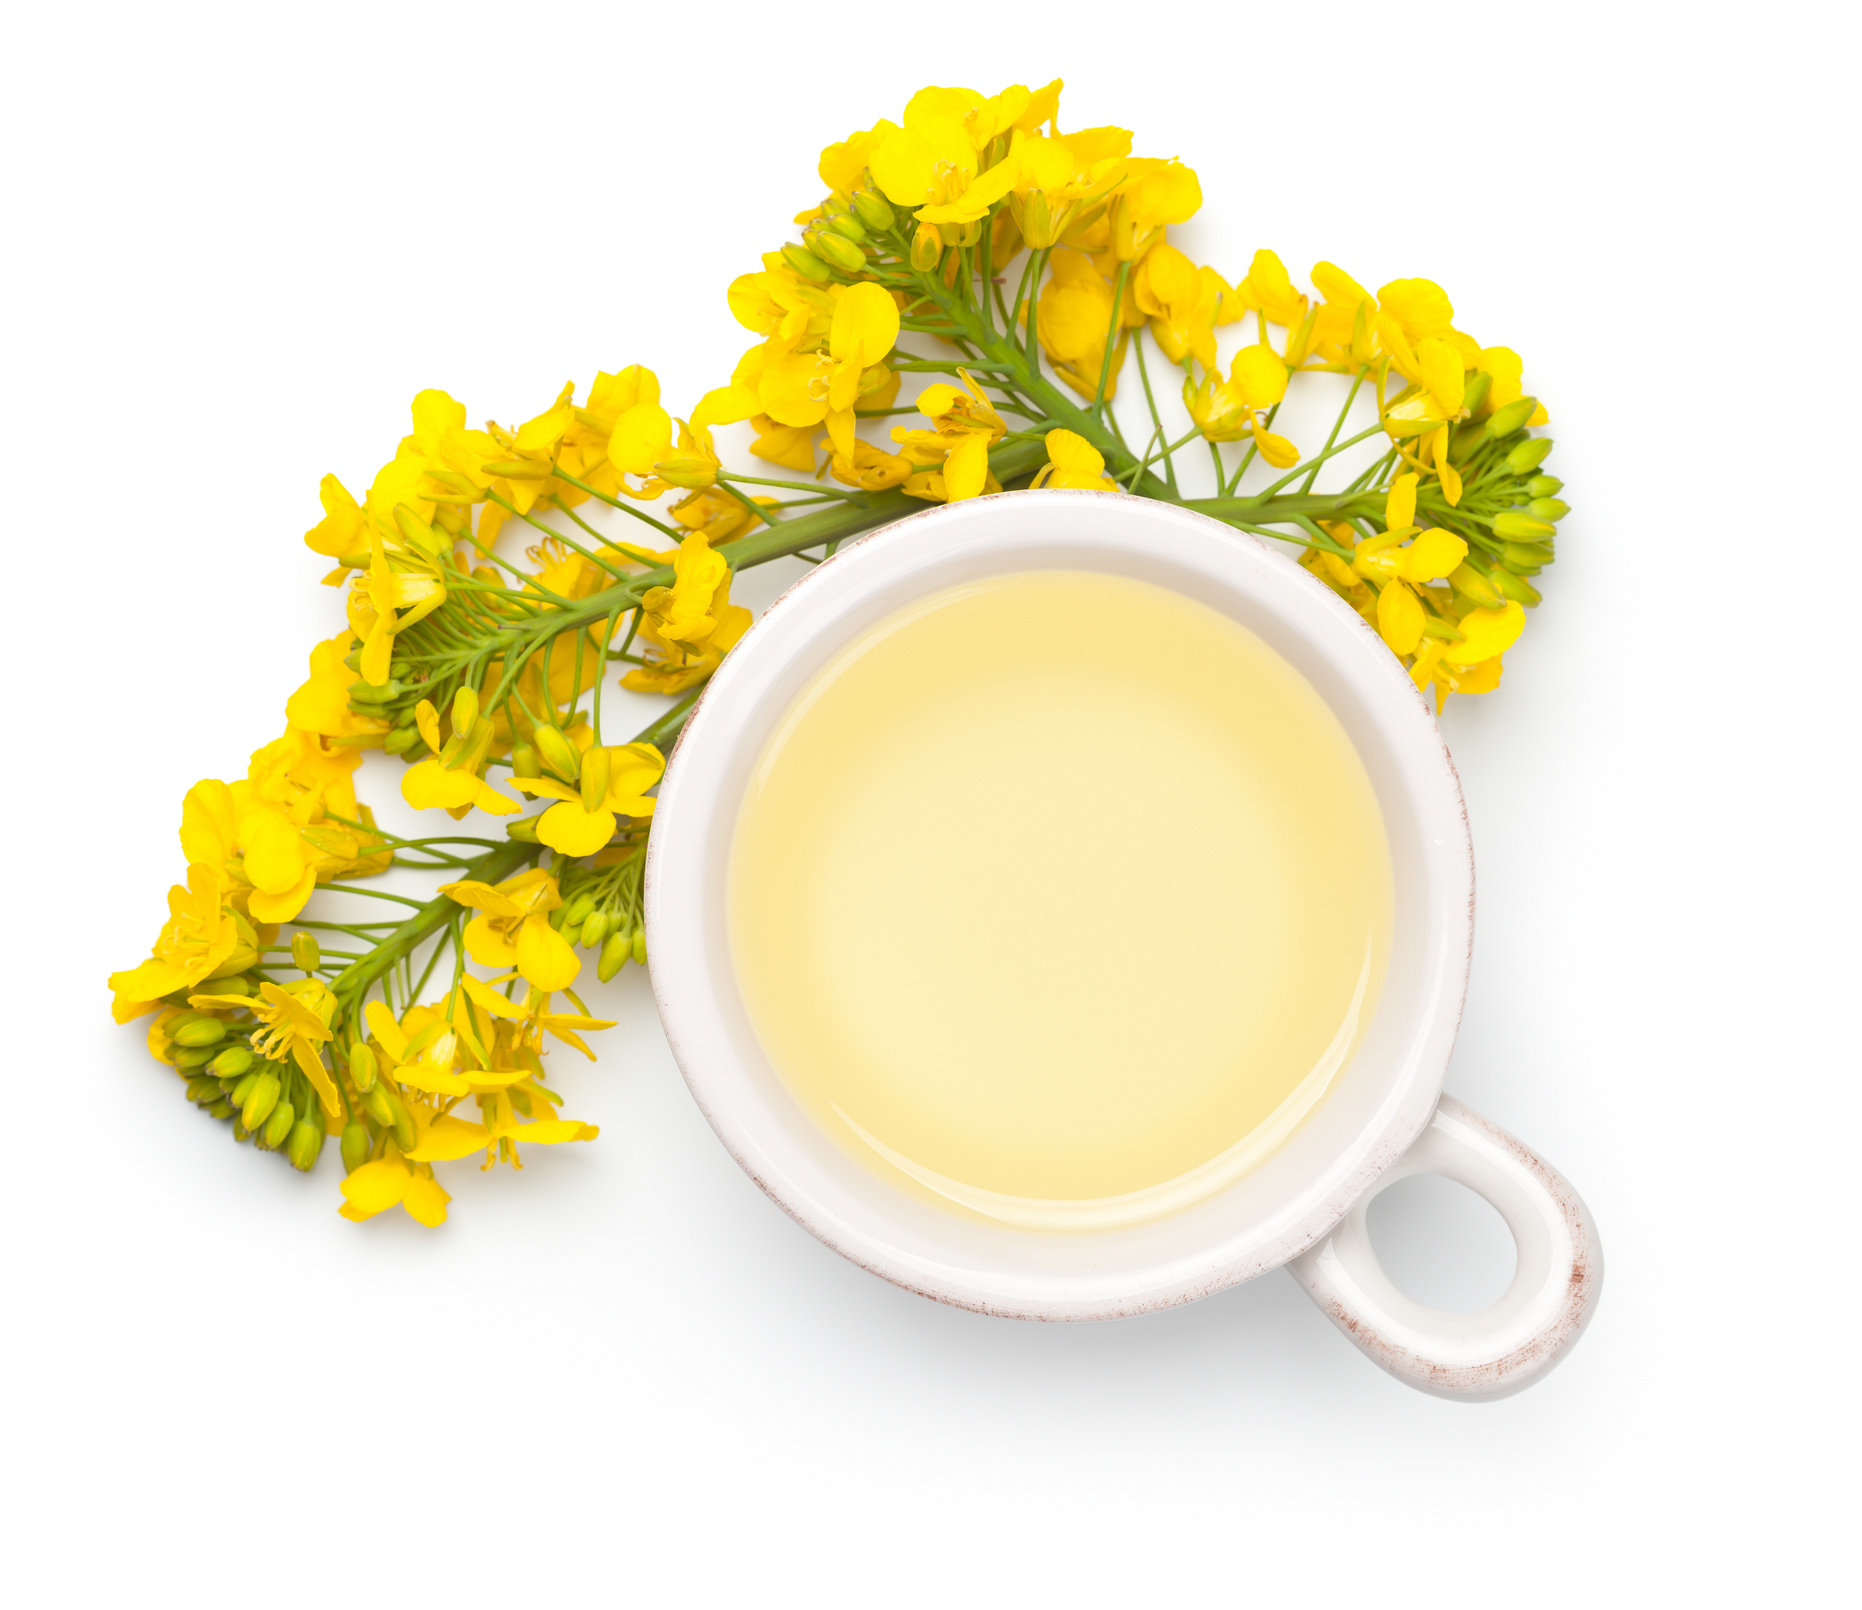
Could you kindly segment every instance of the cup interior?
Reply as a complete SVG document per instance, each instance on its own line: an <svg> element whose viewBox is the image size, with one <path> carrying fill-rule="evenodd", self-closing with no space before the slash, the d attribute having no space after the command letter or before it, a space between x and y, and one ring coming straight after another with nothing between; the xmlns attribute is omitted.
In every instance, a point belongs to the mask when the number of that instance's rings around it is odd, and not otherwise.
<svg viewBox="0 0 1862 1610"><path fill-rule="evenodd" d="M810 1232L866 1268L942 1302L1018 1318L1110 1318L1194 1299L1276 1267L1318 1240L1422 1130L1438 1099L1465 992L1472 919L1472 859L1460 787L1429 706L1394 657L1348 605L1280 551L1190 510L1108 492L1016 492L932 509L871 534L801 580L766 612L716 673L670 759L648 855L646 907L653 982L671 1049L706 1117L751 1177ZM1164 1218L1097 1232L1024 1231L972 1219L899 1191L843 1151L802 1111L763 1052L737 987L728 938L726 883L737 813L753 767L777 722L816 673L852 638L927 594L979 578L1042 569L1101 571L1176 589L1237 620L1294 664L1334 712L1362 759L1383 814L1394 876L1394 930L1384 991L1359 1050L1315 1112L1266 1160L1218 1195Z"/></svg>

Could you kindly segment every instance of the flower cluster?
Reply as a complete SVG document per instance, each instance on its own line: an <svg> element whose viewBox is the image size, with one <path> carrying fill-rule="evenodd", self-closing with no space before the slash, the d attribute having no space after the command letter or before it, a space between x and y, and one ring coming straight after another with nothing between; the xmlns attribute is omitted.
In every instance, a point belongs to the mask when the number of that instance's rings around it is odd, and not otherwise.
<svg viewBox="0 0 1862 1610"><path fill-rule="evenodd" d="M184 874L148 959L110 979L119 1022L152 1014L147 1043L204 1109L306 1170L338 1134L345 1217L362 1220L396 1205L431 1226L449 1201L434 1168L470 1156L520 1165L520 1148L594 1138L594 1126L562 1116L542 1059L600 1026L574 992L586 957L602 981L647 958L640 880L665 755L704 684L751 624L730 593L737 572L787 555L825 563L842 542L913 508L1031 486L1162 498L1298 550L1306 570L1358 612L1436 700L1495 688L1567 509L1518 354L1459 330L1449 296L1430 280L1400 277L1373 293L1333 263L1314 264L1304 287L1264 248L1236 281L1185 253L1181 229L1202 206L1199 177L1179 160L1137 155L1127 129L1062 129L1058 82L994 94L938 87L820 153L821 201L795 216L796 231L726 289L728 312L756 338L728 378L675 417L652 370L636 364L598 373L519 425L469 428L465 405L435 389L414 398L410 430L359 498L330 475L306 541L344 593L344 628L311 650L308 680L286 700L284 735L254 752L243 780L198 782L182 802ZM404 802L480 828L408 839L384 831L354 791L365 750L399 758ZM604 737L603 689L611 683L674 701L642 732ZM1329 388L1342 403L1324 440L1305 440L1283 411L1293 388ZM391 868L437 875L425 899L369 884ZM718 432L741 432L755 472L726 465Z"/></svg>

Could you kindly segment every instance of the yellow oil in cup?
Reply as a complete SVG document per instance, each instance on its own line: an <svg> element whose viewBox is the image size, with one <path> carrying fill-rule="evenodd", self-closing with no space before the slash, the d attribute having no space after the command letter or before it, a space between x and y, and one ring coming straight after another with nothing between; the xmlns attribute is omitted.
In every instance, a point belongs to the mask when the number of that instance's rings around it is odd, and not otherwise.
<svg viewBox="0 0 1862 1610"><path fill-rule="evenodd" d="M735 829L729 883L731 946L742 992L764 1051L807 1112L845 1150L892 1183L953 1209L1024 1229L1105 1230L1182 1209L1224 1188L1273 1151L1332 1089L1370 1022L1384 974L1392 923L1391 859L1373 788L1343 728L1305 678L1254 634L1204 604L1159 586L1097 573L1040 570L967 584L928 597L865 633L833 659L784 715L759 759Z"/></svg>

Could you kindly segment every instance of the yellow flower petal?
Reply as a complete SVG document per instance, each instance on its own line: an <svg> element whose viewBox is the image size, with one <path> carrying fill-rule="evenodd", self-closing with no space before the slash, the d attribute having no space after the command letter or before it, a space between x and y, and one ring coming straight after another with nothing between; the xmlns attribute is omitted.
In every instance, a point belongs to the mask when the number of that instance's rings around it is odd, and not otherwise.
<svg viewBox="0 0 1862 1610"><path fill-rule="evenodd" d="M552 991L568 987L579 974L580 962L572 948L560 933L550 927L546 915L538 911L525 919L518 931L516 946L516 965L527 981L540 991Z"/></svg>
<svg viewBox="0 0 1862 1610"><path fill-rule="evenodd" d="M1240 394L1247 406L1257 409L1267 409L1279 403L1284 397L1288 382L1288 372L1280 357L1267 347L1254 345L1241 348L1231 365L1230 382Z"/></svg>
<svg viewBox="0 0 1862 1610"><path fill-rule="evenodd" d="M1407 655L1415 651L1422 637L1425 615L1420 601L1405 583L1394 579L1388 582L1379 596L1377 606L1377 623L1379 634L1395 654Z"/></svg>
<svg viewBox="0 0 1862 1610"><path fill-rule="evenodd" d="M1253 439L1263 457L1272 467L1284 469L1292 467L1300 461L1299 449L1286 438L1267 431L1257 425L1253 431Z"/></svg>
<svg viewBox="0 0 1862 1610"><path fill-rule="evenodd" d="M1525 610L1519 602L1509 601L1499 609L1476 609L1461 617L1458 624L1463 636L1463 641L1450 644L1444 654L1446 663L1459 667L1470 667L1500 655L1516 641L1525 623Z"/></svg>
<svg viewBox="0 0 1862 1610"><path fill-rule="evenodd" d="M673 439L672 422L666 411L653 402L641 402L629 409L618 419L608 445L609 458L617 469L636 475L651 475L654 463L670 454Z"/></svg>
<svg viewBox="0 0 1862 1610"><path fill-rule="evenodd" d="M248 908L252 918L259 923L281 923L291 921L301 912L315 886L315 868L306 867L298 883L288 890L276 893L268 893L255 888L248 900Z"/></svg>
<svg viewBox="0 0 1862 1610"><path fill-rule="evenodd" d="M1432 528L1423 532L1406 548L1398 551L1404 576L1410 581L1419 584L1447 576L1459 566L1465 558L1468 550L1463 540L1440 528Z"/></svg>
<svg viewBox="0 0 1862 1610"><path fill-rule="evenodd" d="M343 1216L356 1220L366 1219L403 1201L412 1177L409 1168L399 1159L382 1159L365 1163L346 1177L339 1186L346 1200Z"/></svg>
<svg viewBox="0 0 1862 1610"><path fill-rule="evenodd" d="M1415 524L1416 499L1419 477L1415 472L1407 472L1396 477L1387 495L1385 510L1385 529L1394 532L1406 530Z"/></svg>
<svg viewBox="0 0 1862 1610"><path fill-rule="evenodd" d="M838 300L830 330L829 351L833 359L858 369L865 369L884 358L896 342L899 331L899 312L891 294L877 284L863 282L849 287Z"/></svg>
<svg viewBox="0 0 1862 1610"><path fill-rule="evenodd" d="M436 1181L428 1169L411 1175L402 1203L403 1207L416 1221L429 1228L436 1227L445 1221L450 1196Z"/></svg>
<svg viewBox="0 0 1862 1610"><path fill-rule="evenodd" d="M950 502L979 496L983 491L988 477L988 451L989 439L985 434L973 433L962 437L947 456L944 470L946 493Z"/></svg>
<svg viewBox="0 0 1862 1610"><path fill-rule="evenodd" d="M538 819L536 831L540 842L571 857L592 855L607 845L615 830L616 818L607 808L589 813L578 799L555 804Z"/></svg>

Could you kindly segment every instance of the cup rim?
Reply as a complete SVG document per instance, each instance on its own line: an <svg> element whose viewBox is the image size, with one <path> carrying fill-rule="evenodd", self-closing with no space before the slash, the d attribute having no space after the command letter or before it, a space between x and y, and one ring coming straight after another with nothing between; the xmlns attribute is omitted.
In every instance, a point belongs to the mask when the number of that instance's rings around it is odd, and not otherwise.
<svg viewBox="0 0 1862 1610"><path fill-rule="evenodd" d="M799 579L769 607L713 675L670 754L644 870L651 981L671 1051L705 1118L750 1178L808 1231L861 1266L927 1297L980 1311L1039 1319L1108 1318L1187 1302L1278 1267L1316 1243L1423 1131L1439 1099L1465 996L1472 935L1474 865L1460 783L1427 699L1363 619L1329 588L1260 539L1177 505L1105 492L1048 489L1000 494L927 509L866 534ZM1181 1234L1136 1238L1123 1258L1096 1259L1079 1244L1123 1232L1007 1232L1000 1258L955 1213L928 1208L907 1223L807 1142L794 1120L881 1192L904 1198L816 1129L749 1044L729 973L716 893L737 809L732 779L748 773L769 728L815 665L909 596L938 589L955 563L978 574L1039 567L1002 562L1016 555L1097 556L1108 570L1163 554L1260 609L1246 624L1282 623L1331 681L1320 695L1351 706L1417 821L1415 884L1430 936L1394 1040L1401 1051L1344 1144L1315 1150L1319 1165L1286 1178L1286 1200L1241 1230L1212 1214L1203 1238L1182 1223L1201 1208L1172 1215ZM1394 795L1378 784L1387 820Z"/></svg>

